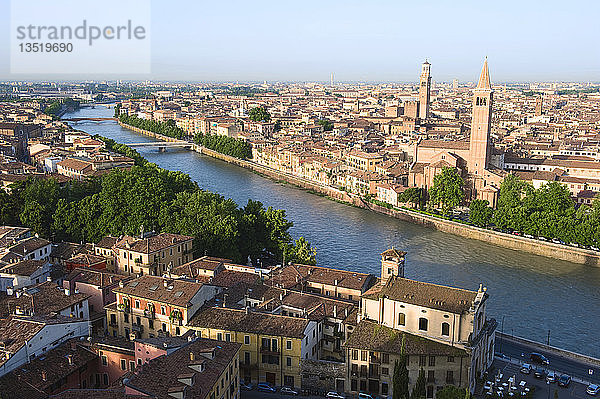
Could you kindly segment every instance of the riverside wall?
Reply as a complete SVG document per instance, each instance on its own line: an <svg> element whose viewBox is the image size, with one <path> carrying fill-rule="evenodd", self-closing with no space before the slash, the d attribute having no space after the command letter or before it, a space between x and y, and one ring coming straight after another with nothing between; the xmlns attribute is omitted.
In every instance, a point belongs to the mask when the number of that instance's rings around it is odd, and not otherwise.
<svg viewBox="0 0 600 399"><path fill-rule="evenodd" d="M358 196L324 185L245 160L226 155L204 147L194 144L193 149L197 152L251 170L274 180L283 181L341 202L390 216L405 221L436 229L440 231L486 242L494 245L547 257L590 266L600 267L600 254L594 251L522 237L481 228L424 214L406 209L390 209L373 203L367 202ZM119 122L120 125L137 132L157 139L171 142L179 140L144 130Z"/></svg>

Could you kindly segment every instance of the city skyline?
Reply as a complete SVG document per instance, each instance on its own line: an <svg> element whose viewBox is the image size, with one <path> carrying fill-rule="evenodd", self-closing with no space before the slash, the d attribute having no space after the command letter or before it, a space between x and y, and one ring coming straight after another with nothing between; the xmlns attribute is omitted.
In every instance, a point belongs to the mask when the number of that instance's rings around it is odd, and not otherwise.
<svg viewBox="0 0 600 399"><path fill-rule="evenodd" d="M487 55L494 68L493 82L597 81L600 74L600 54L591 50L598 32L592 20L600 6L594 2L580 1L577 7L559 2L524 4L513 2L498 5L467 2L460 6L433 2L426 5L379 2L365 10L357 2L302 3L304 7L266 2L247 4L198 4L180 1L176 7L153 1L151 5L152 23L152 62L150 74L57 74L23 75L10 73L8 55L0 62L0 80L55 80L108 79L174 81L286 81L328 81L333 71L336 82L412 82L416 80L415 71L426 58L433 66L430 77L436 82L457 80L461 82L472 81L477 75L482 61ZM10 26L9 4L1 4L0 23ZM0 41L0 53L7 55L9 51L10 41L6 30L4 40ZM178 21L176 29L172 23L173 19Z"/></svg>

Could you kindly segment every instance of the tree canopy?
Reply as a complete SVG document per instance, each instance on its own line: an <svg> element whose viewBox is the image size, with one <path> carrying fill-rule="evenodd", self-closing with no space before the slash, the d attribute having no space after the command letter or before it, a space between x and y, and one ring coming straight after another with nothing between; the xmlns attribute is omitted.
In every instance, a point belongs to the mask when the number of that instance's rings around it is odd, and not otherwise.
<svg viewBox="0 0 600 399"><path fill-rule="evenodd" d="M243 140L226 136L197 134L195 137L195 142L200 145L218 152L238 158L243 159L247 159L252 158L252 152L251 145Z"/></svg>
<svg viewBox="0 0 600 399"><path fill-rule="evenodd" d="M463 188L464 182L457 169L449 167L443 167L441 173L434 176L434 185L430 188L429 193L432 204L441 206L443 214L448 214L451 210L462 202L464 198L464 193Z"/></svg>
<svg viewBox="0 0 600 399"><path fill-rule="evenodd" d="M263 107L256 107L249 110L249 118L254 121L257 122L268 122L271 118L271 116L267 110Z"/></svg>
<svg viewBox="0 0 600 399"><path fill-rule="evenodd" d="M485 228L489 225L493 214L493 209L489 205L489 201L479 199L475 199L471 201L469 209L469 218L470 222L477 226Z"/></svg>

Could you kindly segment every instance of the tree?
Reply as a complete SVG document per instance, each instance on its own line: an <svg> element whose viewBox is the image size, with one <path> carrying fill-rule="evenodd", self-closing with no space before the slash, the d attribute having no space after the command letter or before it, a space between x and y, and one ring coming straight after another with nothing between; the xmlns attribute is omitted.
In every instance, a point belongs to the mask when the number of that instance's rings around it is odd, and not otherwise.
<svg viewBox="0 0 600 399"><path fill-rule="evenodd" d="M334 127L333 123L330 121L326 119L321 119L317 121L317 124L323 126L325 132L326 131L332 131Z"/></svg>
<svg viewBox="0 0 600 399"><path fill-rule="evenodd" d="M424 194L423 189L416 187L411 187L399 194L398 197L399 201L405 203L409 203L413 204L413 208L422 207Z"/></svg>
<svg viewBox="0 0 600 399"><path fill-rule="evenodd" d="M434 177L434 183L429 192L432 203L436 205L440 205L444 214L448 214L451 210L462 202L464 198L464 193L463 188L464 182L458 173L457 168L444 167L441 172Z"/></svg>
<svg viewBox="0 0 600 399"><path fill-rule="evenodd" d="M426 385L425 372L423 368L421 368L416 382L411 395L411 399L425 399L426 397Z"/></svg>
<svg viewBox="0 0 600 399"><path fill-rule="evenodd" d="M394 366L392 394L392 399L409 399L410 396L409 391L409 381L408 370L406 366L407 360L405 352L405 337L403 333L402 338L402 343L399 360L396 360Z"/></svg>
<svg viewBox="0 0 600 399"><path fill-rule="evenodd" d="M470 204L469 220L475 225L483 228L487 227L490 221L493 214L493 209L489 206L489 202L487 200L473 199Z"/></svg>
<svg viewBox="0 0 600 399"><path fill-rule="evenodd" d="M302 236L293 242L293 244L288 245L285 251L285 261L290 262L303 264L310 265L316 265L316 249L310 245L310 243Z"/></svg>
<svg viewBox="0 0 600 399"><path fill-rule="evenodd" d="M249 117L252 121L259 122L265 122L270 121L271 117L268 111L263 107L255 107L249 111Z"/></svg>

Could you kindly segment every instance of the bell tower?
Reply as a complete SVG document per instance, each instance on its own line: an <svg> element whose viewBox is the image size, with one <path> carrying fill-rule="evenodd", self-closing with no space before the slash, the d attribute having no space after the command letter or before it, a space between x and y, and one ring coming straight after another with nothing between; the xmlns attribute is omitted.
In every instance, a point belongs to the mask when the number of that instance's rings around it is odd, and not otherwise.
<svg viewBox="0 0 600 399"><path fill-rule="evenodd" d="M486 56L477 86L474 90L473 98L471 130L468 169L469 173L478 177L483 177L484 171L488 166L491 155L490 134L491 126L493 95L493 91L491 87L487 58Z"/></svg>
<svg viewBox="0 0 600 399"><path fill-rule="evenodd" d="M430 63L426 60L422 65L422 69L420 77L419 94L419 118L422 120L429 118L430 93L431 85L430 67Z"/></svg>
<svg viewBox="0 0 600 399"><path fill-rule="evenodd" d="M392 248L385 251L381 254L381 279L382 285L392 276L404 277L404 268L405 258L406 252L397 250L392 247Z"/></svg>

